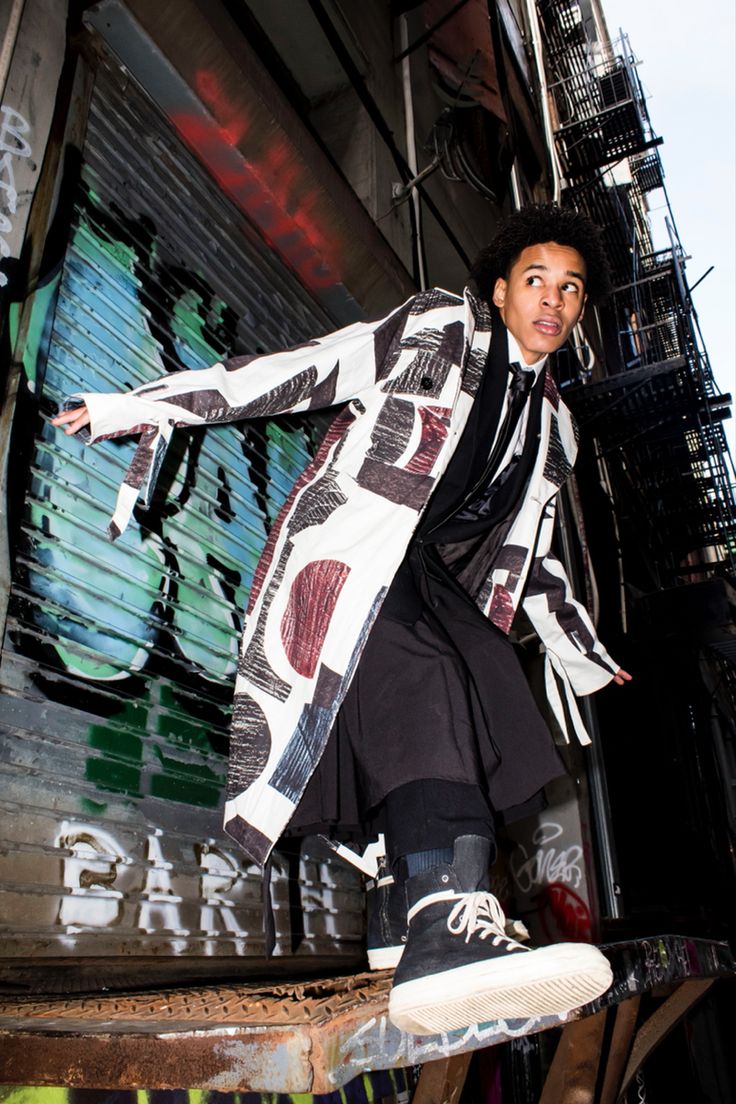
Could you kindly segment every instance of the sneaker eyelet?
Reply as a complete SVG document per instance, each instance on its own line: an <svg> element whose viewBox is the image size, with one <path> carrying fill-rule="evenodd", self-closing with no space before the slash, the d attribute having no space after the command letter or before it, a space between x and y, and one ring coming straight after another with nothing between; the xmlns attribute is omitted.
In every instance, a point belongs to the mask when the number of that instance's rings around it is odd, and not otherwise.
<svg viewBox="0 0 736 1104"><path fill-rule="evenodd" d="M445 874L441 876L441 880L443 884L444 882L445 884L449 882L449 876Z"/></svg>

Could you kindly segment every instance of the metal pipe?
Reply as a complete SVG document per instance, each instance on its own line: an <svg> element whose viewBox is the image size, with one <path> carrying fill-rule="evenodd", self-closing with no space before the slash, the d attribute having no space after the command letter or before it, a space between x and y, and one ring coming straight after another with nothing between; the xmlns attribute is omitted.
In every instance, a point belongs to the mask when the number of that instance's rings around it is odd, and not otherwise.
<svg viewBox="0 0 736 1104"><path fill-rule="evenodd" d="M535 0L525 0L525 8L527 16L540 89L541 106L545 133L548 146L550 163L553 179L553 202L559 203L561 197L562 185L561 175L559 169L556 146L549 105L549 94L543 60L541 34Z"/></svg>
<svg viewBox="0 0 736 1104"><path fill-rule="evenodd" d="M398 203L402 202L411 195L416 195L418 185L435 172L441 165L444 155L437 155L428 165L409 181L403 185L394 184L393 199Z"/></svg>
<svg viewBox="0 0 736 1104"><path fill-rule="evenodd" d="M458 0L454 7L445 13L432 25L415 40L409 46L408 39L408 35L405 42L402 34L401 51L394 60L401 61L430 39L435 32L440 28L462 8L467 2L467 0ZM404 15L401 20L405 20L406 16Z"/></svg>
<svg viewBox="0 0 736 1104"><path fill-rule="evenodd" d="M578 701L585 726L591 738L590 757L587 774L591 792L591 813L598 844L597 854L600 874L600 885L605 913L608 917L619 918L622 914L622 903L620 886L617 873L617 862L611 824L610 808L596 712L588 695ZM570 579L574 581L577 574L564 508L558 511L559 529L563 565Z"/></svg>
<svg viewBox="0 0 736 1104"><path fill-rule="evenodd" d="M600 484L611 506L611 515L616 543L616 557L619 588L619 603L622 631L625 635L628 630L625 581L625 577L620 533L613 491L605 458L601 451L600 444L597 438L593 438Z"/></svg>
<svg viewBox="0 0 736 1104"><path fill-rule="evenodd" d="M378 106L329 17L321 0L308 0L309 5L333 50L378 132L390 152L404 183L411 180L412 174L405 159L397 147L390 129ZM470 266L471 260L446 220L428 193L422 189L421 194L428 208L458 255L465 265Z"/></svg>
<svg viewBox="0 0 736 1104"><path fill-rule="evenodd" d="M404 107L407 162L413 177L412 183L404 186L410 190L410 198L414 211L415 238L418 282L421 291L427 289L427 274L422 222L421 197L415 185L438 166L428 166L422 174L418 172L414 110L411 80L411 59L407 48L409 39L407 15L403 14L400 20L401 70Z"/></svg>
<svg viewBox="0 0 736 1104"><path fill-rule="evenodd" d="M26 0L13 0L7 25L0 50L0 101L4 99L5 89L16 42Z"/></svg>
<svg viewBox="0 0 736 1104"><path fill-rule="evenodd" d="M522 200L520 178L517 158L514 158L510 172L510 178L514 209L518 211L522 206Z"/></svg>
<svg viewBox="0 0 736 1104"><path fill-rule="evenodd" d="M598 842L598 860L600 864L600 885L604 915L618 920L623 914L623 900L617 868L617 860L611 825L611 815L604 761L600 744L600 735L595 709L589 697L584 697L578 702L587 729L591 737L587 775L591 793L591 814Z"/></svg>

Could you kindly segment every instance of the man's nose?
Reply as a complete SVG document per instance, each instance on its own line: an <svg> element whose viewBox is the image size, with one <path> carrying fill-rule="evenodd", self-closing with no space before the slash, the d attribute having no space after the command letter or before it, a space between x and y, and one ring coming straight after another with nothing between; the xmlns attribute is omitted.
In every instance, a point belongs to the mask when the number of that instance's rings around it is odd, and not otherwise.
<svg viewBox="0 0 736 1104"><path fill-rule="evenodd" d="M543 301L544 305L548 306L554 309L558 309L562 304L562 296L558 289L549 287L544 290Z"/></svg>

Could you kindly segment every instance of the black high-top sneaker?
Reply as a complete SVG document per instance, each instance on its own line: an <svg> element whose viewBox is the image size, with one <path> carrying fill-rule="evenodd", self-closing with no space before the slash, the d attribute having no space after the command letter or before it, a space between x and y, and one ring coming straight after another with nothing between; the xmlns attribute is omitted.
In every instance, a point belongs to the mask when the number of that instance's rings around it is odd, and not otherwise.
<svg viewBox="0 0 736 1104"><path fill-rule="evenodd" d="M369 968L373 970L394 969L401 957L407 938L407 910L405 882L394 878L387 861L384 835L380 833L375 841L371 842L361 855L345 845L323 835L319 837L332 851L366 875L367 953Z"/></svg>
<svg viewBox="0 0 736 1104"><path fill-rule="evenodd" d="M395 879L389 868L385 854L378 857L378 869L375 877L366 881L367 931L367 952L369 968L373 970L394 969L401 958L407 939L407 909L405 883Z"/></svg>
<svg viewBox="0 0 736 1104"><path fill-rule="evenodd" d="M596 998L610 986L613 977L608 961L594 945L574 943L556 944L533 950L508 937L504 932L505 917L498 901L488 890L489 840L474 836L463 836L455 841L453 864L442 864L406 880L409 928L407 944L395 974L389 1002L389 1018L401 1030L417 1034L434 1034L500 1019L518 1019L566 1013Z"/></svg>

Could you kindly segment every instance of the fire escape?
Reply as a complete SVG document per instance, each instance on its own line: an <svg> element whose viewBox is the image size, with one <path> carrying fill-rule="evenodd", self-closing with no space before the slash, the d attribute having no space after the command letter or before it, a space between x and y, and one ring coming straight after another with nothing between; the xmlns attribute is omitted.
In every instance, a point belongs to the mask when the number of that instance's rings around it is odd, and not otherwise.
<svg viewBox="0 0 736 1104"><path fill-rule="evenodd" d="M609 469L619 503L627 503L634 529L646 545L658 589L720 574L736 576L736 495L723 424L731 398L717 393L685 277L684 256L671 215L666 221L669 238L668 248L654 250L647 212L648 193L664 188L662 168L637 69L625 35L618 48L598 42L589 34L584 5L576 0L538 0L545 43L557 149L567 184L563 200L586 212L601 227L613 272L614 292L602 318L605 357L584 383L579 369L571 374L565 395L587 435L593 435Z"/></svg>
<svg viewBox="0 0 736 1104"><path fill-rule="evenodd" d="M599 40L590 0L537 0L546 56L549 96L558 160L566 182L562 202L584 211L601 227L613 277L613 294L598 312L597 360L585 368L573 352L559 367L566 400L575 413L583 435L582 467L590 496L604 486L614 509L592 507L593 526L600 525L598 550L609 577L619 579L621 624L636 642L640 666L648 672L648 694L640 695L632 738L621 743L631 755L649 754L652 774L669 755L676 764L669 778L682 807L690 809L688 827L695 837L710 831L714 858L713 885L733 884L733 842L736 832L736 480L723 426L732 400L716 387L686 277L684 255L669 205L656 136L652 131L635 61L625 35L617 44ZM651 809L650 831L669 808L642 783L639 800ZM619 806L619 842L627 838L629 868L635 867L639 839L626 836L626 798ZM661 231L650 224L649 205L667 212ZM631 791L630 779L610 764L621 793ZM638 901L646 909L648 876L642 872ZM731 915L722 900L713 905L713 915Z"/></svg>

